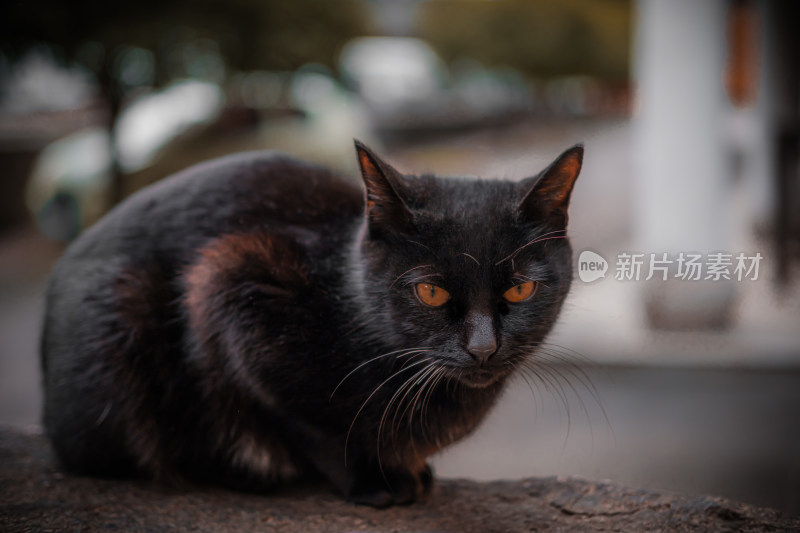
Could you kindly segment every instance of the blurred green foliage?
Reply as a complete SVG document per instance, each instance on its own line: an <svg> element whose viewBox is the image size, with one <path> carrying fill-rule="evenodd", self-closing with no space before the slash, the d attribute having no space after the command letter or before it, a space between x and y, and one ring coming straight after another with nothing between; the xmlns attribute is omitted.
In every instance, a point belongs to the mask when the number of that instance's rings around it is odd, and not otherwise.
<svg viewBox="0 0 800 533"><path fill-rule="evenodd" d="M309 62L322 64L335 71L340 49L347 41L366 32L367 18L363 2L356 0L66 0L13 0L4 4L0 25L0 73L32 50L43 48L64 64L80 64L95 74L107 111L107 128L113 133L126 99L141 87L164 85L177 78L190 77L223 83L232 70L293 70ZM118 158L112 159L110 200L115 203L124 197L125 185Z"/></svg>
<svg viewBox="0 0 800 533"><path fill-rule="evenodd" d="M465 57L477 59L487 66L511 66L532 77L545 78L569 75L589 75L610 80L626 79L629 75L629 45L631 30L631 6L629 0L439 0L424 3L421 8L419 23L420 37L429 41L446 60L450 61Z"/></svg>
<svg viewBox="0 0 800 533"><path fill-rule="evenodd" d="M0 22L0 50L12 61L34 47L48 44L65 61L79 60L95 71L112 68L113 54L123 47L137 47L154 53L158 83L163 83L173 76L187 74L180 71L184 44L200 42L215 48L227 65L236 69L262 69L275 70L294 69L308 62L320 63L335 69L339 49L348 39L366 32L368 21L363 2L355 0L136 0L109 1L105 0L16 0L5 4ZM96 48L87 52L87 42Z"/></svg>

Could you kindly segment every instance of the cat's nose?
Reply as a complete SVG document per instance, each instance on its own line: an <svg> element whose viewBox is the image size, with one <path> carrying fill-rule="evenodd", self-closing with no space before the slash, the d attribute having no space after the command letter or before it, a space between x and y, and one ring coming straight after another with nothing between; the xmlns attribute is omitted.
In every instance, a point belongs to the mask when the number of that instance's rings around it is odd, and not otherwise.
<svg viewBox="0 0 800 533"><path fill-rule="evenodd" d="M489 343L485 344L473 345L468 345L467 349L469 353L473 356L480 362L484 362L488 360L497 350L496 342L492 339Z"/></svg>
<svg viewBox="0 0 800 533"><path fill-rule="evenodd" d="M472 313L467 320L467 337L466 350L480 363L487 361L497 350L497 341L494 329L492 318L486 314L478 313Z"/></svg>

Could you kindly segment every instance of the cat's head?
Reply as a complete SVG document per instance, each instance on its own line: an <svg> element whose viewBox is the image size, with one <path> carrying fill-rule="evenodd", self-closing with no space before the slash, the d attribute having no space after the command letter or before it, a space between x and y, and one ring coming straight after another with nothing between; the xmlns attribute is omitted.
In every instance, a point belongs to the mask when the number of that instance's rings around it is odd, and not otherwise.
<svg viewBox="0 0 800 533"><path fill-rule="evenodd" d="M371 315L370 330L386 337L392 346L423 350L420 356L445 367L449 375L470 387L484 387L502 380L527 357L534 356L538 347L555 322L570 286L572 274L572 251L566 235L568 205L572 188L581 168L583 149L580 145L567 150L542 172L519 182L403 175L362 144L355 142L365 189L365 220L356 252L360 263L360 290Z"/></svg>

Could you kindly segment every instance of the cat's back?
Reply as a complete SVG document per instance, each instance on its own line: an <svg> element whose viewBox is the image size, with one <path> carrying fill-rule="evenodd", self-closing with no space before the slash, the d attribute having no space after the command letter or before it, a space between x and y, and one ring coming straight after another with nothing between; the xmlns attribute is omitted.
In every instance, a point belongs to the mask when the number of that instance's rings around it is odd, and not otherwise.
<svg viewBox="0 0 800 533"><path fill-rule="evenodd" d="M169 177L131 196L78 238L65 253L63 261L144 253L157 255L165 259L172 255L176 261L188 261L190 255L206 241L222 235L256 231L262 229L297 227L309 229L345 224L359 215L363 205L362 193L357 185L334 174L326 169L280 153L263 151L236 154L201 163Z"/></svg>

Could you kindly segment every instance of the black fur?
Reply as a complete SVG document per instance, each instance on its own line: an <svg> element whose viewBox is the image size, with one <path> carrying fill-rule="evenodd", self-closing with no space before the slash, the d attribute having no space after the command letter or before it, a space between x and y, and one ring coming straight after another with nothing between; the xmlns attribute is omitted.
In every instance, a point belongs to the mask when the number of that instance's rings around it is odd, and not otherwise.
<svg viewBox="0 0 800 533"><path fill-rule="evenodd" d="M569 195L580 168L583 148L575 146L539 175L519 183L402 175L357 142L366 193L320 168L269 152L230 156L191 168L133 196L75 241L57 264L49 286L42 349L45 386L44 424L65 467L75 472L108 476L140 476L217 483L250 490L264 490L294 476L321 475L352 500L378 506L415 501L433 480L425 458L471 432L491 408L513 369L530 356L554 324L571 281L571 249L565 235ZM428 281L448 291L451 299L441 307L428 307L415 295L415 284ZM502 296L510 287L528 280L538 281L535 295L522 303L508 303Z"/></svg>

